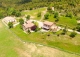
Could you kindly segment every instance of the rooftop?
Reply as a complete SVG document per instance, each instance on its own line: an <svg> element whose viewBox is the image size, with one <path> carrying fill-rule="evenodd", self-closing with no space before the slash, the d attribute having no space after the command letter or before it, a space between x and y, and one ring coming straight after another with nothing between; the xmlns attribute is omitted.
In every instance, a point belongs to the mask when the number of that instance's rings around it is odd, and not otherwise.
<svg viewBox="0 0 80 57"><path fill-rule="evenodd" d="M23 24L26 28L30 28L30 27L34 26L34 22L33 24L31 20L27 20L29 21L25 21L27 22Z"/></svg>
<svg viewBox="0 0 80 57"><path fill-rule="evenodd" d="M53 25L53 22L45 21L43 23L50 26Z"/></svg>

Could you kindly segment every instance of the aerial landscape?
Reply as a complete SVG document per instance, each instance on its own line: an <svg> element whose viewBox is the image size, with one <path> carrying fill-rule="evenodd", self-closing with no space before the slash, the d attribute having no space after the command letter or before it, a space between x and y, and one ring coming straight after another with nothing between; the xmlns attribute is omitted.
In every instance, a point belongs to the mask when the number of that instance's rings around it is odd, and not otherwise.
<svg viewBox="0 0 80 57"><path fill-rule="evenodd" d="M0 0L0 57L80 57L80 6L80 0L12 0Z"/></svg>

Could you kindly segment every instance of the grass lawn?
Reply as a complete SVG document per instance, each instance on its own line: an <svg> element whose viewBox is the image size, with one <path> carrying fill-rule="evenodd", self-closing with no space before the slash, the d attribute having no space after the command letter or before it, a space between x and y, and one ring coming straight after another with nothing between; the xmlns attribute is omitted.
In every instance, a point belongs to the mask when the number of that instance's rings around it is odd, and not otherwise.
<svg viewBox="0 0 80 57"><path fill-rule="evenodd" d="M75 17L74 16L71 20L69 17L65 17L61 16L59 19L59 22L58 20L57 25L59 25L66 26L66 24L68 28L73 28L71 29L75 28L76 24L77 26L77 21ZM49 17L49 19L47 19L48 21L55 22L55 18L52 17L55 16L51 14Z"/></svg>
<svg viewBox="0 0 80 57"><path fill-rule="evenodd" d="M73 54L68 53L63 51L61 51L57 49L56 50L53 48L48 47L44 46L39 46L39 44L36 44L32 43L28 43L26 42L24 45L23 42L18 39L14 33L11 33L13 32L11 31L15 32L19 37L23 37L21 39L25 40L23 41L32 41L33 39L33 42L37 42L38 43L39 40L39 42L43 41L42 42L42 43L47 44L45 40L41 41L43 40L40 39L42 38L44 38L45 35L46 38L45 33L42 34L40 33L35 32L37 33L33 33L30 35L29 36L24 33L23 32L21 29L20 30L18 26L13 29L12 28L12 31L9 30L6 26L5 27L1 21L0 19L0 57L30 57L28 56L35 57L54 57L52 56L59 57L80 57L80 56ZM39 36L41 35L42 36L44 37L40 37ZM39 39L37 38L37 37L41 38ZM48 40L49 40L49 39L45 38ZM51 39L53 38L49 38ZM36 46L36 50L35 48ZM34 50L36 51L33 51Z"/></svg>
<svg viewBox="0 0 80 57"><path fill-rule="evenodd" d="M0 57L19 57L18 53L16 52L15 48L20 48L18 47L22 48L22 45L17 39L6 27L6 25L5 27L1 21L0 19Z"/></svg>
<svg viewBox="0 0 80 57"><path fill-rule="evenodd" d="M72 29L75 28L76 24L77 26L77 22L76 17L73 17L72 19L68 17L66 17L60 16L59 18L59 22L58 20L57 25L64 26L68 25L67 26L67 27ZM40 8L38 9L27 11L26 12L24 11L21 12L24 17L25 13L26 15L30 15L35 18L32 19L39 20L41 19L41 17L37 17L37 14L40 12L44 13L42 12L46 10L46 8ZM49 15L49 19L47 19L48 21L55 22L55 18L53 18L54 16L54 14L50 14L49 12L46 13L49 13L50 17Z"/></svg>
<svg viewBox="0 0 80 57"><path fill-rule="evenodd" d="M71 37L67 36L71 33L69 32L68 31L67 35L60 35L59 38L56 34L61 33L59 32L55 34L54 33L50 32L45 33L39 32L34 32L30 34L27 34L23 32L24 31L20 29L19 24L18 26L12 29L11 30L23 40L25 41L38 43L42 44L53 47L57 47L61 49L61 50L68 51L69 51L80 54L80 40L79 42L80 38L80 35L76 35L76 37L72 39L69 38ZM49 35L51 36L48 36Z"/></svg>
<svg viewBox="0 0 80 57"><path fill-rule="evenodd" d="M45 12L46 8L39 8L37 9L28 11L24 12L25 11L20 12L23 14L21 15L26 15L24 14L29 15L34 17L34 19L39 20L40 20L39 16L38 18L37 15L40 11L42 14L44 10Z"/></svg>

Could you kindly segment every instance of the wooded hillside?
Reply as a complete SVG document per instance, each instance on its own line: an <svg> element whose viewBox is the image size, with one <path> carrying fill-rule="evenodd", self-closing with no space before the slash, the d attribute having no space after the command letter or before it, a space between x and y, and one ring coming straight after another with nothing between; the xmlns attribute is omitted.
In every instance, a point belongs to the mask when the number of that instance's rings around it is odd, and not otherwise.
<svg viewBox="0 0 80 57"><path fill-rule="evenodd" d="M63 12L65 14L69 12L75 16L79 16L80 10L80 6L79 8L80 4L80 0L65 0L67 1L63 0L12 0L14 1L10 0L0 0L0 12L5 12L7 8L14 8L16 10L20 11L28 9L32 10L33 8L36 9L34 8L47 7L53 7L51 6L55 7L55 10L59 12L63 15ZM6 14L5 13L5 15L6 15Z"/></svg>

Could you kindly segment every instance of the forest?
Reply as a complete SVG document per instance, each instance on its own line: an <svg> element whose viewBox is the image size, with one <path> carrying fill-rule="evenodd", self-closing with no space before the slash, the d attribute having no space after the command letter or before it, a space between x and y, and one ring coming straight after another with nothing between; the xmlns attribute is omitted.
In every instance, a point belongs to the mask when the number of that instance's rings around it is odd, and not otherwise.
<svg viewBox="0 0 80 57"><path fill-rule="evenodd" d="M0 18L3 18L4 16L11 15L20 16L20 14L21 16L20 11L25 10L32 10L37 8L46 7L54 7L55 8L55 12L56 11L63 15L68 14L70 14L77 17L79 20L80 10L80 6L79 8L80 4L80 0L65 0L67 1L63 0L12 0L14 1L10 0L0 0ZM13 12L12 13L12 11L13 11Z"/></svg>

